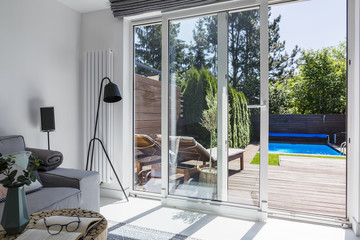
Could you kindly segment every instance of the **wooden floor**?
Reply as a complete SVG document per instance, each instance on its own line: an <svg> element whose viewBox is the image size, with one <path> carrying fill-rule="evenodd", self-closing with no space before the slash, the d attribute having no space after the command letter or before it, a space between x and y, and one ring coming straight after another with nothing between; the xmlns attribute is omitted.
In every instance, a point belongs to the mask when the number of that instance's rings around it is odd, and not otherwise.
<svg viewBox="0 0 360 240"><path fill-rule="evenodd" d="M323 215L338 218L345 218L346 214L346 163L345 159L335 159L306 157L280 156L280 166L269 166L269 208L275 210L284 210L290 212L297 212L309 214ZM259 193L259 165L249 164L258 149L257 145L250 145L246 148L245 155L245 169L241 172L235 171L238 167L235 161L231 162L229 166L230 171L229 182L229 201L239 203L253 205L258 205Z"/></svg>

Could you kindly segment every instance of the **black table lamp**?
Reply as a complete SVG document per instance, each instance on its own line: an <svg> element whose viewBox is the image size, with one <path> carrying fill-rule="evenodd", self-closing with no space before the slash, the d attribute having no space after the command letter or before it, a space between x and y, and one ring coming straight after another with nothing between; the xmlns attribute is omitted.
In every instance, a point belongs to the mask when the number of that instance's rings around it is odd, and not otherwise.
<svg viewBox="0 0 360 240"><path fill-rule="evenodd" d="M48 140L48 150L50 150L50 143L49 132L54 131L55 129L55 122L54 111L54 107L42 107L41 109L40 107L41 123L41 131L46 132L47 132Z"/></svg>
<svg viewBox="0 0 360 240"><path fill-rule="evenodd" d="M108 161L115 175L125 197L128 202L128 198L124 190L117 174L115 170L107 152L102 141L98 138L96 137L98 121L100 104L103 85L103 82L108 79L109 83L105 85L104 93L104 97L103 101L109 103L114 103L120 101L122 98L120 94L120 92L116 84L113 83L108 77L104 77L101 82L101 84L99 94L97 110L96 116L94 133L93 137L90 141L89 143L87 157L86 170L90 170L92 169L94 153L94 143L95 141L99 141L105 154ZM90 155L90 149L91 151L91 158L89 159ZM89 161L90 159L90 168L88 168L89 166Z"/></svg>

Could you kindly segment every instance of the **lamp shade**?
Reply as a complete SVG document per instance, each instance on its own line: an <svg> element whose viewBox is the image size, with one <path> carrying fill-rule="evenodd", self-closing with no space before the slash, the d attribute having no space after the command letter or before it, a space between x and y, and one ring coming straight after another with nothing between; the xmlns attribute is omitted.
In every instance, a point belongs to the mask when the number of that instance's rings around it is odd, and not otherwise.
<svg viewBox="0 0 360 240"><path fill-rule="evenodd" d="M41 121L41 130L44 131L54 131L55 129L55 122L54 111L54 107L42 107L41 109L40 107Z"/></svg>
<svg viewBox="0 0 360 240"><path fill-rule="evenodd" d="M103 101L108 103L112 103L120 101L122 98L119 90L117 85L114 83L110 82L106 85L105 86L104 93L104 97Z"/></svg>

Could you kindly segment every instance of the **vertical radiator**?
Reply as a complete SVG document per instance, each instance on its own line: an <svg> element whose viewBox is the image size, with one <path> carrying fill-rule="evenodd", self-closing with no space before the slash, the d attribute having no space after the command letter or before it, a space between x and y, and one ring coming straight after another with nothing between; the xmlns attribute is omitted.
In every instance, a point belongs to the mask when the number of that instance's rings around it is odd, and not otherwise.
<svg viewBox="0 0 360 240"><path fill-rule="evenodd" d="M113 77L113 52L110 50L98 50L92 51L85 52L85 59L84 74L86 94L85 105L85 116L86 128L85 135L88 142L93 138L96 114L99 94L101 82L104 77L109 77L112 81ZM114 125L114 121L113 104L110 104L103 102L104 90L105 85L109 82L106 79L103 84L99 114L97 133L97 137L103 142L111 160L113 159L114 139L113 133ZM101 145L98 141L94 141L94 148L95 146L92 170L98 171L100 174L100 181L107 183L111 183L112 175L111 167L107 160L105 153L102 149ZM85 155L87 157L87 151ZM88 144L86 150L88 149Z"/></svg>

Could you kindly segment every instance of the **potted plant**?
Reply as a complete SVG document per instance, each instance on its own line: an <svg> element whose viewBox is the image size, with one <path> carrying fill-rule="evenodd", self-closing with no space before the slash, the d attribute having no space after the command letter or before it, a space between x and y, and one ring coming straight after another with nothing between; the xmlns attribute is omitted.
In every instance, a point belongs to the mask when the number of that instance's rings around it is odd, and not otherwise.
<svg viewBox="0 0 360 240"><path fill-rule="evenodd" d="M206 100L208 108L209 109L203 110L201 122L200 124L209 131L210 135L210 154L209 158L208 167L198 168L200 172L199 181L201 183L205 183L208 185L216 186L215 187L216 190L217 178L217 171L216 169L212 167L212 162L211 158L212 154L213 142L216 142L217 117L217 96L210 93L206 95Z"/></svg>
<svg viewBox="0 0 360 240"><path fill-rule="evenodd" d="M29 222L29 216L25 197L24 184L29 185L37 179L34 172L40 165L40 160L33 157L30 162L28 170L23 170L23 174L17 175L18 171L17 169L14 169L15 161L13 155L3 156L0 152L0 173L4 178L0 182L3 186L7 188L7 193L6 200L1 221L1 224L8 234L14 234L21 233L26 227Z"/></svg>

